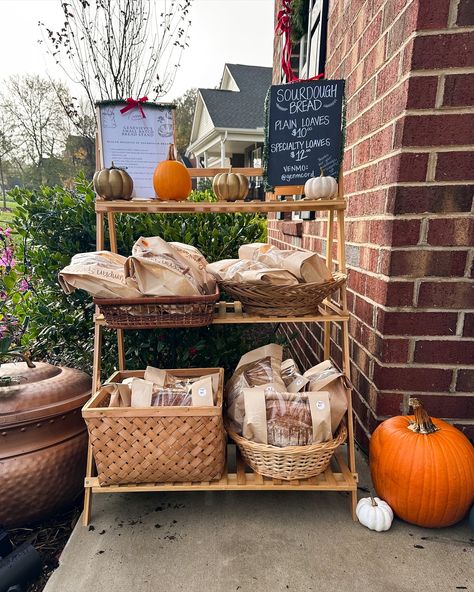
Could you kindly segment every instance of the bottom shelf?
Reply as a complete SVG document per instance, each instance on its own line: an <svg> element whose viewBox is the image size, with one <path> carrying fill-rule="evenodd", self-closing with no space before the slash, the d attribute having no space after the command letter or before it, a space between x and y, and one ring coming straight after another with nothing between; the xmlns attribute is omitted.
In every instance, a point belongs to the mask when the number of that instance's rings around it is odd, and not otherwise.
<svg viewBox="0 0 474 592"><path fill-rule="evenodd" d="M319 475L308 479L288 481L273 479L251 472L245 472L250 470L238 455L235 472L230 472L228 465L226 471L220 480L208 482L184 482L129 484L104 486L100 486L97 477L85 478L85 487L91 489L92 493L119 493L165 491L202 491L251 490L275 491L279 490L332 491L357 491L358 473L352 473L339 450L333 457L332 466Z"/></svg>

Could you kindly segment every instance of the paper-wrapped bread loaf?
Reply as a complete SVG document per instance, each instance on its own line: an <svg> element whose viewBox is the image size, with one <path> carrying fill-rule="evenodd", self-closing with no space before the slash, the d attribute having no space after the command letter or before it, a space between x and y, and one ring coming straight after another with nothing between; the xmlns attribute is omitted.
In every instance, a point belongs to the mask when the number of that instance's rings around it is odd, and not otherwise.
<svg viewBox="0 0 474 592"><path fill-rule="evenodd" d="M297 278L288 270L271 267L261 262L238 259L227 259L207 265L207 271L215 276L218 280L248 283L258 283L276 285L294 285L298 283Z"/></svg>
<svg viewBox="0 0 474 592"><path fill-rule="evenodd" d="M331 273L323 261L317 254L305 251L293 250L281 250L267 243L254 243L241 246L239 249L239 259L258 261L272 268L282 268L287 270L300 280L307 283L323 283L332 280Z"/></svg>
<svg viewBox="0 0 474 592"><path fill-rule="evenodd" d="M126 258L120 255L106 251L95 251L97 252L81 253L73 256L69 265L62 269L59 275L59 283L66 294L70 294L77 289L82 289L88 292L93 296L104 298L136 298L142 296L134 279L126 277L124 270Z"/></svg>

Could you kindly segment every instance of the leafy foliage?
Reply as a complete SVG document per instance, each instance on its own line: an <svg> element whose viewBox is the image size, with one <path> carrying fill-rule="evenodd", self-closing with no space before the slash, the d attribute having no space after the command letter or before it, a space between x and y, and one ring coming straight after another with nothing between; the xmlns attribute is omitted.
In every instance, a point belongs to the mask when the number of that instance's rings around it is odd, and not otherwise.
<svg viewBox="0 0 474 592"><path fill-rule="evenodd" d="M185 153L190 140L195 109L198 89L190 89L175 101L176 105L176 149L181 154Z"/></svg>
<svg viewBox="0 0 474 592"><path fill-rule="evenodd" d="M95 231L94 194L90 183L80 177L73 191L58 187L42 187L37 190L15 189L10 194L17 204L13 224L24 242L20 253L28 259L36 296L28 300L30 322L24 339L32 349L35 357L84 369L90 372L92 355L92 327L93 306L90 296L80 290L67 297L61 290L57 281L57 273L67 265L74 254L95 250ZM151 363L161 367L194 366L223 366L230 369L245 349L266 343L271 339L268 331L243 330L236 326L226 328L214 326L202 329L127 331L125 345L128 368L139 368ZM236 256L240 244L266 239L266 223L261 216L250 214L209 214L141 215L117 215L117 238L123 254L128 255L138 236L160 236L166 240L185 242L195 245L212 261ZM104 358L105 371L109 373L114 369L116 356L115 331L105 331ZM217 199L210 191L193 192L190 199L197 201Z"/></svg>
<svg viewBox="0 0 474 592"><path fill-rule="evenodd" d="M297 43L307 32L309 12L309 0L293 0L292 4L291 21L291 38L293 43Z"/></svg>

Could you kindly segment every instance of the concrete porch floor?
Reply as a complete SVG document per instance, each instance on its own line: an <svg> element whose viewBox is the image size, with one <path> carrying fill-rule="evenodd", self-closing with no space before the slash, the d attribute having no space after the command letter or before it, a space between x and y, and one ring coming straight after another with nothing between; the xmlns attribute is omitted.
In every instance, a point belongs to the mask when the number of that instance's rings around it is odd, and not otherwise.
<svg viewBox="0 0 474 592"><path fill-rule="evenodd" d="M465 521L451 528L436 530L419 528L396 520L388 532L377 533L351 521L348 495L341 493L307 492L191 492L182 493L94 495L91 526L87 528L78 523L62 555L59 568L54 572L44 592L288 592L411 592L417 590L442 592L462 590L474 591L474 535ZM359 453L357 463L361 487L370 487L370 480L366 459ZM368 495L363 491L359 491L359 498Z"/></svg>

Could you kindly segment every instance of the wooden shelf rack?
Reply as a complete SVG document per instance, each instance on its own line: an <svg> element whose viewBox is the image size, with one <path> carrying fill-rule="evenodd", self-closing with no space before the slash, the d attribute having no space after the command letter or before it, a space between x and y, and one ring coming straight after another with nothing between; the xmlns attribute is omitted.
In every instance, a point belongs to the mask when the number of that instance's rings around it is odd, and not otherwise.
<svg viewBox="0 0 474 592"><path fill-rule="evenodd" d="M161 202L157 200L108 201L96 200L97 236L97 250L105 249L105 221L107 217L110 251L117 252L115 214L154 213L258 213L308 211L328 211L326 264L331 268L346 274L344 226L344 212L346 205L343 195L342 174L339 181L339 193L336 199L312 201L291 198L280 201L275 196L302 195L302 187L298 186L275 188L275 192L267 195L265 201L207 202ZM122 493L129 492L261 490L270 491L288 490L323 491L346 491L350 493L352 516L354 520L357 501L357 485L358 477L355 466L355 453L351 398L349 395L346 421L348 430L346 453L342 454L342 448L337 451L329 468L319 476L304 480L286 481L270 479L249 471L237 452L235 472L228 470L219 481L195 483L156 483L101 486L95 476L92 449L89 443L85 483L85 492L83 524L87 525L90 519L92 495L104 493ZM327 299L321 304L317 315L293 317L260 317L243 312L241 302L218 302L213 324L307 322L322 323L324 332L324 359L330 359L330 323L339 323L341 327L341 343L343 372L350 379L349 346L349 314L347 308L346 287L342 286L337 302ZM97 309L94 320L93 394L101 385L101 365L102 333L107 324ZM125 371L123 329L116 329L118 348L118 368ZM191 169L191 177L210 177L229 169ZM261 169L236 169L250 176L261 176ZM335 235L337 239L337 255L334 262L332 257Z"/></svg>

